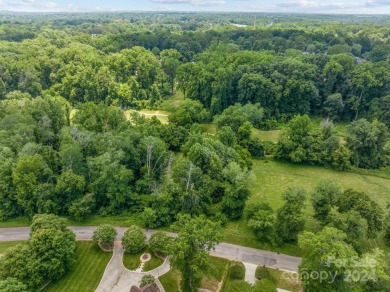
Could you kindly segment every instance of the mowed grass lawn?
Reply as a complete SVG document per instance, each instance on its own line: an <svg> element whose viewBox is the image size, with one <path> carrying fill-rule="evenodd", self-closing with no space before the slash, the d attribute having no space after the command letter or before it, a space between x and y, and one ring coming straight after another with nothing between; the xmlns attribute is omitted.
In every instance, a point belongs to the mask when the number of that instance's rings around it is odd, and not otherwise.
<svg viewBox="0 0 390 292"><path fill-rule="evenodd" d="M181 280L181 274L178 270L170 268L172 269L167 273L159 277L159 279L166 292L180 292L182 291L180 286Z"/></svg>
<svg viewBox="0 0 390 292"><path fill-rule="evenodd" d="M95 291L100 282L106 267L112 255L112 252L103 252L93 241L77 241L77 247L75 256L76 262L72 270L57 282L54 283L48 286L44 291L51 292L49 291L58 292L74 292L81 291L85 292L90 291Z"/></svg>
<svg viewBox="0 0 390 292"><path fill-rule="evenodd" d="M126 268L130 270L135 270L140 266L141 262L141 257L144 253L148 253L151 255L151 259L147 262L144 265L143 272L150 271L162 265L164 261L163 259L158 257L150 250L149 246L146 246L140 251L136 253L129 253L125 252L123 258L123 263Z"/></svg>

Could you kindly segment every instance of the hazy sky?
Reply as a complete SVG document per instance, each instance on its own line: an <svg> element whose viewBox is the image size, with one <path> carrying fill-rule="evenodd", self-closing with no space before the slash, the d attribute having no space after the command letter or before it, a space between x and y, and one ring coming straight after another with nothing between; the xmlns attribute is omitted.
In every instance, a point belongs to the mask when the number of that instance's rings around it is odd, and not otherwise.
<svg viewBox="0 0 390 292"><path fill-rule="evenodd" d="M230 0L147 0L143 1L133 0L54 0L50 1L46 0L0 0L0 10L45 12L50 11L112 11L125 10L134 11L141 10L164 11L238 11L261 12L294 12L317 13L369 13L390 14L390 0L291 0Z"/></svg>

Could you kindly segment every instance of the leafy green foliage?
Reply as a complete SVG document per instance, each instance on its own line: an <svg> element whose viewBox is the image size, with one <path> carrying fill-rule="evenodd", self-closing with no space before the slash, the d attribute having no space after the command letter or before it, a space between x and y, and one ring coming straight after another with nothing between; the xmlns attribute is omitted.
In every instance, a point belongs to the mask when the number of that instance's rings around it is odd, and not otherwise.
<svg viewBox="0 0 390 292"><path fill-rule="evenodd" d="M298 186L294 188L288 188L286 192L283 195L284 204L277 212L275 228L277 239L283 242L293 242L298 239L298 235L304 228L305 221L303 216L302 211L304 207L304 203L306 198L306 191Z"/></svg>
<svg viewBox="0 0 390 292"><path fill-rule="evenodd" d="M276 219L275 213L268 203L260 203L256 204L248 205L246 209L246 215L248 222L248 226L253 229L258 239L264 241L274 242L275 238L275 232L274 228Z"/></svg>
<svg viewBox="0 0 390 292"><path fill-rule="evenodd" d="M201 279L204 271L210 268L210 264L208 252L222 239L222 235L219 230L219 224L208 220L203 216L191 218L189 215L181 215L177 224L179 231L179 235L175 240L172 247L170 260L173 267L181 271L183 277L182 286L185 291L195 291L199 288Z"/></svg>
<svg viewBox="0 0 390 292"><path fill-rule="evenodd" d="M258 280L266 279L272 282L272 283L276 283L276 279L273 276L265 266L258 266L256 269L255 275Z"/></svg>
<svg viewBox="0 0 390 292"><path fill-rule="evenodd" d="M384 147L387 140L387 130L384 124L376 122L370 123L364 119L356 120L349 126L346 139L347 141L347 146L352 152L351 160L354 165L364 168L377 168L384 165L386 160L385 159Z"/></svg>
<svg viewBox="0 0 390 292"><path fill-rule="evenodd" d="M170 253L173 239L162 231L158 231L151 236L149 240L149 246L152 251L156 253L160 253L166 255Z"/></svg>
<svg viewBox="0 0 390 292"><path fill-rule="evenodd" d="M122 245L123 247L127 252L134 253L142 249L145 245L146 237L141 228L137 227L138 226L133 225L126 230L122 238Z"/></svg>
<svg viewBox="0 0 390 292"><path fill-rule="evenodd" d="M353 210L358 212L367 222L368 225L367 234L370 237L375 237L382 231L383 227L383 211L377 203L364 193L359 192L349 189L344 191L340 197L337 202L338 210L340 213L347 212Z"/></svg>
<svg viewBox="0 0 390 292"><path fill-rule="evenodd" d="M104 224L97 227L94 232L92 238L97 243L105 245L109 245L113 243L117 235L117 233L116 229L112 226L108 224Z"/></svg>
<svg viewBox="0 0 390 292"><path fill-rule="evenodd" d="M204 123L209 121L210 117L209 113L203 106L199 101L189 100L191 99L186 99L181 101L178 107L174 109L173 113L169 115L169 122L174 124L177 126L181 126L188 127L195 123Z"/></svg>
<svg viewBox="0 0 390 292"><path fill-rule="evenodd" d="M343 290L358 289L367 284L360 278L356 280L350 279L349 274L355 271L355 273L364 273L367 277L366 281L371 284L377 281L384 281L388 279L386 272L387 264L382 251L376 249L359 257L353 247L346 242L347 235L340 230L330 227L325 227L322 231L316 234L309 232L303 232L299 237L299 245L306 252L299 267L299 271L303 287L308 290L325 291L329 289ZM333 281L323 281L309 275L314 271L320 271L332 275Z"/></svg>
<svg viewBox="0 0 390 292"><path fill-rule="evenodd" d="M32 224L30 238L27 243L18 245L12 248L8 249L0 260L0 279L15 278L26 285L30 289L34 289L38 287L48 280L57 280L67 272L68 272L74 263L75 243L75 234L66 228L65 219L59 218L53 215L35 215Z"/></svg>
<svg viewBox="0 0 390 292"><path fill-rule="evenodd" d="M232 263L229 269L229 275L231 279L236 280L243 280L245 276L245 266L240 262L236 262Z"/></svg>
<svg viewBox="0 0 390 292"><path fill-rule="evenodd" d="M254 292L273 292L277 291L276 284L268 279L267 278L263 278L256 282L253 289Z"/></svg>
<svg viewBox="0 0 390 292"><path fill-rule="evenodd" d="M221 127L227 126L231 127L234 132L238 133L239 128L245 124L245 122L250 122L254 126L258 128L260 127L263 121L263 114L264 116L263 109L257 104L247 104L243 105L239 104L236 104L231 106L225 110L219 115L215 116L214 121L218 128L223 128Z"/></svg>
<svg viewBox="0 0 390 292"><path fill-rule="evenodd" d="M14 278L8 278L5 280L0 281L0 290L4 292L27 292L27 286L21 282Z"/></svg>
<svg viewBox="0 0 390 292"><path fill-rule="evenodd" d="M147 286L145 285L154 284L155 286L155 278L151 275L146 275L144 276L143 276L140 282L140 286L141 288Z"/></svg>
<svg viewBox="0 0 390 292"><path fill-rule="evenodd" d="M320 221L325 222L329 213L331 210L332 206L334 206L336 202L339 198L341 194L341 190L334 182L326 180L322 180L316 187L316 188L312 194L311 199L315 214L314 217Z"/></svg>

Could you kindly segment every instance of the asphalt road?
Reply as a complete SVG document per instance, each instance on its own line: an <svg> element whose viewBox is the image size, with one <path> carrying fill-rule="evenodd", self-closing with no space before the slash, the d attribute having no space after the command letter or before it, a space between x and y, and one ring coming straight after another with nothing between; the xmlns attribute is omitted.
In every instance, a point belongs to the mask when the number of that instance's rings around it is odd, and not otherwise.
<svg viewBox="0 0 390 292"><path fill-rule="evenodd" d="M296 272L298 271L298 267L301 261L301 258L273 252L235 245L226 243L221 243L216 246L215 250L210 253L212 255L232 260L242 261L242 262L259 265L264 265L269 267L286 271ZM30 227L22 227L20 228L0 228L0 241L16 241L27 240L29 237ZM76 235L77 240L90 240L96 227L88 226L70 226L69 229L71 229ZM118 227L118 235L117 239L120 240L126 228ZM156 231L149 230L144 230L148 238ZM174 233L168 233L169 235L176 236Z"/></svg>

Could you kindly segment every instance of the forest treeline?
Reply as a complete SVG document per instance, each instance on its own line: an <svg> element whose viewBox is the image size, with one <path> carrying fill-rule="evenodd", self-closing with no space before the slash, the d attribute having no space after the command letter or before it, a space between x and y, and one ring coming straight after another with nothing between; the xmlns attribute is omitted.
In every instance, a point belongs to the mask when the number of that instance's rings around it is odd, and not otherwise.
<svg viewBox="0 0 390 292"><path fill-rule="evenodd" d="M2 219L18 216L32 216L37 213L53 213L81 219L91 214L116 214L128 209L141 210L147 205L149 227L169 224L178 212L205 213L209 204L221 203L221 209L213 215L240 219L249 190L245 181L252 164L251 158L272 154L275 158L300 163L323 165L342 170L348 169L351 164L363 168L377 168L388 165L387 132L390 125L390 89L389 36L382 27L373 22L361 27L353 23L345 26L356 29L348 33L346 28L327 22L315 32L309 22L299 28L287 29L277 25L258 28L236 28L221 24L205 29L205 21L197 22L196 30L181 30L189 20L177 18L177 23L149 25L142 21L112 21L66 25L64 30L43 21L31 24L3 22L0 35L7 35L9 40L0 41L0 87L1 187ZM156 109L167 106L166 98L178 89L188 98L169 108L172 112L167 125L135 115L128 122L122 110L127 108ZM287 130L276 145L265 144L251 136L252 127L271 130L281 123L289 123ZM332 122L354 121L348 128L345 144L337 137ZM309 116L322 116L326 120L319 131L311 131ZM213 121L217 128L217 135L209 135L199 124ZM16 32L35 35L12 39L11 25L17 27ZM101 34L87 34L83 31L101 26ZM179 151L185 156L175 159L173 153ZM157 192L160 196L144 197Z"/></svg>
<svg viewBox="0 0 390 292"><path fill-rule="evenodd" d="M279 247L286 243L297 244L306 253L300 269L314 270L325 267L318 255L350 258L375 259L377 266L366 268L378 273L378 279L370 278L367 283L346 283L342 277L331 287L302 278L303 286L309 290L384 291L389 287L387 267L382 251L374 250L364 254L368 240L390 243L390 215L362 190L342 189L335 182L321 181L310 197L315 216L304 214L304 203L308 196L303 187L286 187L282 206L275 211L266 201L246 203L253 180L253 159L264 158L332 168L341 171L360 168L372 169L386 177L390 160L388 133L390 125L390 38L387 17L358 20L354 17L318 16L286 16L284 20L276 15L259 16L255 15L207 14L124 14L18 15L4 13L0 28L0 221L26 216L45 229L33 231L19 256L14 248L2 259L10 268L0 276L5 279L22 270L19 279L30 287L38 287L47 280L60 278L69 268L74 250L74 239L64 228L66 221L53 216L58 215L81 221L93 215L103 216L123 214L139 216L145 228L168 226L181 218L188 223L188 234L197 234L191 226L204 226L215 236L214 227L242 218L260 241ZM24 263L36 255L42 234L51 240L57 236L68 248L59 258L61 272L53 273L45 262L38 263L40 273L32 273ZM283 129L278 142L262 141L253 135L255 129ZM168 123L163 123L155 117L149 118L127 109L156 109L169 111ZM316 222L318 233L304 232L307 217ZM337 122L346 124L343 140L335 129ZM319 127L313 127L312 118L322 121ZM59 230L45 227L52 220ZM205 217L213 221L213 228L208 228ZM340 269L340 276L349 271ZM238 23L249 27L234 27ZM333 247L324 252L323 246Z"/></svg>
<svg viewBox="0 0 390 292"><path fill-rule="evenodd" d="M193 30L185 27L185 23L191 23L191 16L177 16L175 24L170 15L154 24L141 15L132 20L121 19L109 19L74 25L60 26L43 20L33 25L13 22L2 24L0 34L9 37L0 43L0 97L20 91L35 97L44 94L63 96L73 104L89 101L118 105L157 108L160 100L172 91L175 83L184 91L186 96L199 101L214 114L222 112L227 107L236 103L260 103L265 110L268 122L264 127L272 127L274 121L287 120L298 114L322 115L337 121L349 121L362 117L376 118L389 126L389 64L388 57L390 52L389 35L385 27L373 22L363 21L361 25L352 22L343 25L332 22L325 22L316 30L310 20L301 24L294 22L293 28L285 28L282 23L255 28L236 28L222 21L213 28L205 27L208 21L193 22L197 25ZM13 32L22 36L12 38Z"/></svg>

